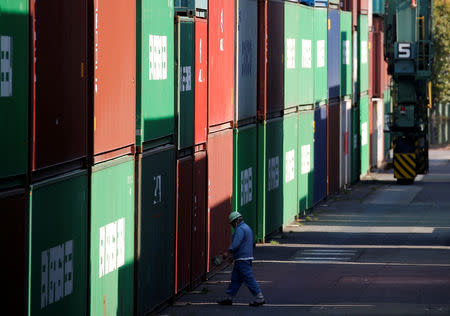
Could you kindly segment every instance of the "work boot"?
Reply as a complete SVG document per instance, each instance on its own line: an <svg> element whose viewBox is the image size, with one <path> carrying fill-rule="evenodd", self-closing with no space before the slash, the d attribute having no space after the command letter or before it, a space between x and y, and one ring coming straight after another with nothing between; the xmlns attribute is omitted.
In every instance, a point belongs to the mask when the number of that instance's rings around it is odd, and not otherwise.
<svg viewBox="0 0 450 316"><path fill-rule="evenodd" d="M253 302L249 303L249 306L255 307L260 306L264 304L265 304L265 300L263 295L264 294L260 293L256 296L256 298Z"/></svg>

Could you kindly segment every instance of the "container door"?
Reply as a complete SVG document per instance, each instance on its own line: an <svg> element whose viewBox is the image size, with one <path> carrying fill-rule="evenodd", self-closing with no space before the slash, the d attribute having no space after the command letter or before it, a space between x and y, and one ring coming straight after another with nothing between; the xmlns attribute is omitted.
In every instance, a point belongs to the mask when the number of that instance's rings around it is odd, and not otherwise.
<svg viewBox="0 0 450 316"><path fill-rule="evenodd" d="M327 151L328 155L327 160L327 194L336 193L339 191L339 172L340 166L339 143L339 134L340 112L340 103L338 99L337 102L330 103L327 108L328 112L327 123Z"/></svg>
<svg viewBox="0 0 450 316"><path fill-rule="evenodd" d="M361 98L359 107L360 111L360 151L361 167L360 174L365 175L369 171L370 149L370 145L369 141L370 137L369 130L369 101L368 96L364 96L366 97Z"/></svg>
<svg viewBox="0 0 450 316"><path fill-rule="evenodd" d="M384 100L381 99L377 100L377 167L379 168L381 167L384 160L384 145L385 147L384 140L384 106L383 101Z"/></svg>
<svg viewBox="0 0 450 316"><path fill-rule="evenodd" d="M352 161L353 157L352 140L352 130L353 126L352 117L352 107L351 100L346 100L346 110L345 108L346 114L346 133L347 145L346 172L346 180L345 184L349 186L352 182Z"/></svg>
<svg viewBox="0 0 450 316"><path fill-rule="evenodd" d="M352 107L352 129L351 138L352 144L351 161L352 161L351 183L354 184L359 181L360 176L361 172L361 146L360 127L361 129L360 120L360 107Z"/></svg>
<svg viewBox="0 0 450 316"><path fill-rule="evenodd" d="M298 166L297 162L298 152L298 113L294 113L283 117L283 149L284 165L282 177L283 185L283 225L287 225L291 223L298 214L298 201L297 197L298 191L298 174L297 170Z"/></svg>
<svg viewBox="0 0 450 316"><path fill-rule="evenodd" d="M315 109L315 121L314 158L314 204L316 204L325 198L327 194L327 106L323 106Z"/></svg>
<svg viewBox="0 0 450 316"><path fill-rule="evenodd" d="M196 145L206 143L207 133L207 117L208 111L207 107L208 97L207 98L208 90L208 51L207 20L203 19L195 18L195 75L194 79L195 85L195 112L194 116L195 124L194 122L195 133L194 140Z"/></svg>
<svg viewBox="0 0 450 316"><path fill-rule="evenodd" d="M313 206L314 173L314 111L299 111L299 118L298 131L299 129L298 140L299 145L298 148L298 172L299 176L298 191L299 210L300 214Z"/></svg>
<svg viewBox="0 0 450 316"><path fill-rule="evenodd" d="M339 98L340 94L340 54L336 53L340 51L340 17L339 10L329 9L328 12L328 46L327 50L328 62L328 95L329 99Z"/></svg>
<svg viewBox="0 0 450 316"><path fill-rule="evenodd" d="M358 20L358 52L357 56L359 65L358 66L358 87L357 94L360 95L368 92L369 88L369 55L368 20L367 15L359 15Z"/></svg>
<svg viewBox="0 0 450 316"><path fill-rule="evenodd" d="M314 100L316 104L323 104L328 97L328 89L327 84L328 80L327 61L327 24L327 8L320 8L314 7L314 27L313 60L315 69L314 76Z"/></svg>
<svg viewBox="0 0 450 316"><path fill-rule="evenodd" d="M284 32L284 54L285 58L284 69L284 84L285 82L284 91L284 108L288 108L300 105L301 100L300 93L301 95L300 82L301 75L300 68L300 62L301 58L300 51L300 29L301 31L300 20L301 15L300 6L298 3L284 2L285 17L284 24L285 31Z"/></svg>
<svg viewBox="0 0 450 316"><path fill-rule="evenodd" d="M300 84L296 87L300 92L300 105L314 104L314 68L313 59L314 31L311 25L313 25L314 13L314 9L308 6L300 5L300 17L299 21L300 25L300 39L298 45L300 59L298 63L301 70L300 73Z"/></svg>
<svg viewBox="0 0 450 316"><path fill-rule="evenodd" d="M340 11L340 42L341 70L341 78L340 82L341 86L341 97L347 96L351 96L353 91L352 82L352 45L353 41L352 36L352 23L351 21L352 17L350 12Z"/></svg>

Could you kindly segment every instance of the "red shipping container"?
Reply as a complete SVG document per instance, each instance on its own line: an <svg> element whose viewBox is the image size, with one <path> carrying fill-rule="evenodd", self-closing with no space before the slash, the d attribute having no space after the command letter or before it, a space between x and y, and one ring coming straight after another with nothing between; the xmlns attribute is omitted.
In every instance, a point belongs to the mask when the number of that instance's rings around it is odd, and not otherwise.
<svg viewBox="0 0 450 316"><path fill-rule="evenodd" d="M93 109L93 152L95 156L94 162L104 161L134 151L136 118L136 2L119 0L94 0L94 13L90 18L93 23L94 44L89 50L93 57L93 100L94 104Z"/></svg>
<svg viewBox="0 0 450 316"><path fill-rule="evenodd" d="M208 110L207 106L208 102L208 39L207 19L203 19L195 18L195 94L195 113L194 118L195 122L194 137L196 145L206 143L207 131L207 120Z"/></svg>
<svg viewBox="0 0 450 316"><path fill-rule="evenodd" d="M371 0L358 0L358 14L362 14L367 15L368 13L369 5L369 1L373 1Z"/></svg>
<svg viewBox="0 0 450 316"><path fill-rule="evenodd" d="M258 51L259 55L258 60L258 119L265 120L270 117L270 114L281 112L284 108L284 67L283 63L284 55L284 3L267 0L259 0L258 5Z"/></svg>
<svg viewBox="0 0 450 316"><path fill-rule="evenodd" d="M374 80L374 51L375 53L373 42L373 32L369 31L368 38L368 45L369 63L369 67L368 90L369 98L373 97L372 96Z"/></svg>
<svg viewBox="0 0 450 316"><path fill-rule="evenodd" d="M387 64L384 59L384 19L381 17L374 17L373 22L374 31L373 38L373 50L374 58L373 62L374 66L373 77L373 89L372 93L373 97L383 98L384 92L385 87L389 84L390 79L387 73Z"/></svg>
<svg viewBox="0 0 450 316"><path fill-rule="evenodd" d="M327 195L339 192L340 170L340 104L340 100L329 103L327 109L327 169Z"/></svg>
<svg viewBox="0 0 450 316"><path fill-rule="evenodd" d="M231 240L231 227L228 222L228 217L231 212L232 208L233 176L233 129L227 129L208 135L208 236L208 251L209 249L207 271L212 270L215 257L220 255L229 248Z"/></svg>
<svg viewBox="0 0 450 316"><path fill-rule="evenodd" d="M177 292L188 286L190 281L191 266L191 238L192 214L193 182L193 156L186 156L188 157L180 158L177 162L177 189L176 224L177 229L176 231L175 272L175 291Z"/></svg>
<svg viewBox="0 0 450 316"><path fill-rule="evenodd" d="M191 285L194 286L198 284L206 273L206 263L207 259L206 256L207 252L206 245L206 197L207 175L207 155L206 151L199 151L194 154L194 172L193 201L192 234L191 280Z"/></svg>
<svg viewBox="0 0 450 316"><path fill-rule="evenodd" d="M354 29L356 27L357 27L358 16L359 12L358 10L359 5L359 1L362 1L360 0L341 0L340 4L342 10L352 12L352 20Z"/></svg>
<svg viewBox="0 0 450 316"><path fill-rule="evenodd" d="M235 1L225 0L210 0L208 12L209 16L208 27L208 120L209 127L216 127L210 131L224 128L220 125L227 124L227 127L232 127L234 116L234 83L235 75L234 71L235 67L234 61L235 43Z"/></svg>
<svg viewBox="0 0 450 316"><path fill-rule="evenodd" d="M84 158L88 152L87 124L88 102L88 53L87 49L88 39L88 31L87 1L62 1L58 0L38 1L30 0L30 9L32 33L31 57L33 75L34 79L31 83L32 107L32 139L31 162L33 171L39 170Z"/></svg>

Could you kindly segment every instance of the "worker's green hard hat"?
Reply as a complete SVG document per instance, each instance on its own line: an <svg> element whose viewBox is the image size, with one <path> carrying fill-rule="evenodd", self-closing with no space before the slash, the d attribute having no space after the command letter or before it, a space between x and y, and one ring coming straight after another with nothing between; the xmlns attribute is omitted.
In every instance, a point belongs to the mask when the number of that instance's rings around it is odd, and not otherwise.
<svg viewBox="0 0 450 316"><path fill-rule="evenodd" d="M240 212L235 211L233 212L229 215L229 223L231 223L235 220L243 216L239 213Z"/></svg>

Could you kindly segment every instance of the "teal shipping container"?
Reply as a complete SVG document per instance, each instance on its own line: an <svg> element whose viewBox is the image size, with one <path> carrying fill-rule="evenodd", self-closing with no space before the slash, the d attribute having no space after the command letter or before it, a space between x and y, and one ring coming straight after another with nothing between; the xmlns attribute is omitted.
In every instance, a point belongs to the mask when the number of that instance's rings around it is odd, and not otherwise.
<svg viewBox="0 0 450 316"><path fill-rule="evenodd" d="M135 228L134 161L133 157L126 156L101 163L92 167L91 182L90 205L90 316L105 315L133 315L134 311L134 252ZM85 296L86 289L84 287L83 292ZM84 314L80 312L76 315Z"/></svg>
<svg viewBox="0 0 450 316"><path fill-rule="evenodd" d="M358 64L358 77L357 90L354 94L361 95L368 92L369 88L369 44L368 21L368 15L359 15L358 18Z"/></svg>
<svg viewBox="0 0 450 316"><path fill-rule="evenodd" d="M340 11L340 27L341 49L341 76L340 97L351 96L353 92L352 75L352 54L353 50L352 45L353 45L352 30L352 16L351 12Z"/></svg>
<svg viewBox="0 0 450 316"><path fill-rule="evenodd" d="M239 211L243 216L245 221L252 229L256 238L257 226L257 185L258 181L257 164L257 124L251 124L240 128L234 129L233 170L233 211Z"/></svg>
<svg viewBox="0 0 450 316"><path fill-rule="evenodd" d="M383 16L385 13L385 0L370 0L368 1L372 1L372 11L373 15Z"/></svg>
<svg viewBox="0 0 450 316"><path fill-rule="evenodd" d="M370 157L370 153L369 122L369 98L366 94L366 96L361 96L359 105L360 113L360 151L361 175L365 175L369 171L370 165L369 166Z"/></svg>
<svg viewBox="0 0 450 316"><path fill-rule="evenodd" d="M0 157L0 189L18 184L24 184L28 166L28 122L29 80L29 40L29 9L28 0L0 0L0 136L0 148L6 151Z"/></svg>
<svg viewBox="0 0 450 316"><path fill-rule="evenodd" d="M30 213L29 224L29 264L28 315L84 315L87 309L88 269L88 176L86 171L75 171L55 178L32 185L29 197ZM94 244L98 247L98 238Z"/></svg>
<svg viewBox="0 0 450 316"><path fill-rule="evenodd" d="M299 111L298 136L298 201L299 213L301 214L313 206L314 176L314 110Z"/></svg>
<svg viewBox="0 0 450 316"><path fill-rule="evenodd" d="M328 43L327 45L328 31L328 18L327 9L315 7L314 10L314 44L313 52L314 74L314 99L315 103L320 105L325 104L328 97L328 79L327 56L327 51Z"/></svg>
<svg viewBox="0 0 450 316"><path fill-rule="evenodd" d="M157 146L158 144L172 142L175 131L175 117L174 94L168 91L174 91L174 17L172 1L162 0L144 0L136 2L137 8L137 23L136 60L137 64L136 107L136 146L147 148Z"/></svg>
<svg viewBox="0 0 450 316"><path fill-rule="evenodd" d="M307 105L314 104L314 74L313 57L314 31L312 27L314 19L314 8L309 6L301 5L299 7L300 13L300 17L299 21L300 25L300 36L298 45L299 45L298 49L300 58L299 64L300 70L300 79L299 84L296 88L300 91L300 100L299 105Z"/></svg>
<svg viewBox="0 0 450 316"><path fill-rule="evenodd" d="M176 36L175 34L176 45L175 49L176 55L176 63L175 67L177 75L176 78L176 90L177 118L178 126L177 130L178 140L178 148L182 149L194 146L194 123L195 101L194 89L195 85L194 79L195 75L195 57L194 53L195 45L195 35L194 18L176 16Z"/></svg>
<svg viewBox="0 0 450 316"><path fill-rule="evenodd" d="M298 166L297 162L298 152L298 112L294 112L283 117L283 148L284 166L282 175L283 185L283 226L290 224L295 219L298 214L298 176L297 172Z"/></svg>

